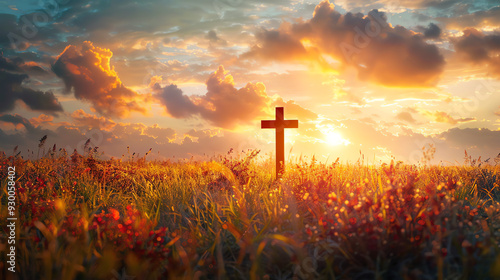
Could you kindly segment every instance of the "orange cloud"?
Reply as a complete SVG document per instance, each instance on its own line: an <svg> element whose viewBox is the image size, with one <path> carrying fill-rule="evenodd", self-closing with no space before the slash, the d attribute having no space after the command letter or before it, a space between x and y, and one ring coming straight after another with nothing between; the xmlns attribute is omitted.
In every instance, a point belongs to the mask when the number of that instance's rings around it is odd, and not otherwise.
<svg viewBox="0 0 500 280"><path fill-rule="evenodd" d="M195 115L199 115L216 126L229 129L233 129L237 126L243 124L248 124L257 118L267 116L265 110L272 100L267 96L264 84L260 83L249 83L244 87L237 89L234 85L233 77L227 74L223 66L219 66L218 70L211 74L206 83L207 87L207 91L205 95L197 96L186 96L177 86L172 84L162 88L159 83L153 85L154 96L164 105L167 111L172 117L179 118L187 118Z"/></svg>
<svg viewBox="0 0 500 280"><path fill-rule="evenodd" d="M56 61L52 67L53 72L64 81L67 93L73 90L75 97L78 99L89 101L97 112L103 115L111 117L126 117L130 112L134 111L146 113L146 109L139 104L145 102L145 98L124 86L118 76L114 69L110 64L110 59L113 54L110 50L93 46L92 42L87 41L82 44L80 49L72 45L68 45L62 53L58 56Z"/></svg>
<svg viewBox="0 0 500 280"><path fill-rule="evenodd" d="M437 47L426 42L422 34L416 33L401 26L392 27L387 21L385 14L374 9L366 15L359 13L352 13L340 14L328 0L324 0L316 6L312 19L291 25L283 24L279 30L264 31L257 35L258 44L241 57L269 60L288 61L305 59L316 59L323 66L322 55L328 55L340 62L343 67L348 66L356 68L361 79L367 80L387 86L414 87L430 87L436 84L443 70L445 62Z"/></svg>
<svg viewBox="0 0 500 280"><path fill-rule="evenodd" d="M454 125L458 123L459 123L469 122L477 120L474 118L463 118L457 119L452 117L448 114L446 112L438 111L432 112L425 110L424 110L419 111L425 116L426 116L434 120L435 122L446 123Z"/></svg>
<svg viewBox="0 0 500 280"><path fill-rule="evenodd" d="M256 34L256 38L262 44L253 46L249 52L243 55L243 57L253 57L266 60L270 59L279 61L302 60L310 60L313 56L304 46L300 40L287 32L275 30L265 30Z"/></svg>
<svg viewBox="0 0 500 280"><path fill-rule="evenodd" d="M42 114L37 117L34 117L29 120L29 121L34 127L47 123L51 124L54 119L54 117L53 116L49 116L44 114Z"/></svg>
<svg viewBox="0 0 500 280"><path fill-rule="evenodd" d="M285 102L280 98L274 100L267 95L265 86L262 82L252 83L248 83L242 88L236 89L232 75L226 72L223 66L219 66L218 70L211 74L206 81L207 91L205 95L191 96L184 95L181 89L173 84L163 87L159 83L158 77L154 77L154 84L152 85L153 95L161 104L165 106L166 111L174 118L189 118L197 115L210 122L215 126L227 129L234 129L241 125L255 124L258 119L267 118L274 114L274 106L283 106L286 110L290 109L290 112L305 119L314 119L318 116L313 112L303 108L292 101Z"/></svg>
<svg viewBox="0 0 500 280"><path fill-rule="evenodd" d="M36 130L34 126L26 119L18 114L12 114L14 115L8 114L4 114L0 115L0 122L9 123L15 126L16 130L18 128L25 127L25 129L29 132L35 131Z"/></svg>
<svg viewBox="0 0 500 280"><path fill-rule="evenodd" d="M117 124L113 121L104 117L97 117L97 116L85 113L82 109L78 109L80 110L74 111L71 115L71 116L77 125L84 126L85 126L92 129L95 128L102 130L109 131L113 129L116 125Z"/></svg>
<svg viewBox="0 0 500 280"><path fill-rule="evenodd" d="M143 129L143 134L151 137L157 140L158 143L162 143L171 142L176 138L176 131L170 128L162 128L157 125L159 124L154 124L154 125L146 127L147 128Z"/></svg>
<svg viewBox="0 0 500 280"><path fill-rule="evenodd" d="M183 141L199 142L213 137L220 136L221 132L219 129L208 129L200 130L192 129L185 133L184 132L184 137Z"/></svg>

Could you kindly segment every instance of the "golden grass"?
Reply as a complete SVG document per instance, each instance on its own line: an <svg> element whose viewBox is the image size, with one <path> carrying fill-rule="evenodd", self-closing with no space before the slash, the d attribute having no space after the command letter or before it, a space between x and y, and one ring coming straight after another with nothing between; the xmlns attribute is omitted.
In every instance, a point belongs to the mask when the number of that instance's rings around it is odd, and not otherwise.
<svg viewBox="0 0 500 280"><path fill-rule="evenodd" d="M125 274L140 279L458 279L494 279L500 277L499 230L499 167L490 165L476 166L467 165L448 167L406 165L401 163L376 166L362 164L319 163L315 160L289 162L282 180L275 181L272 159L259 157L256 150L239 157L229 154L204 162L195 161L169 162L134 160L100 160L93 155L68 157L63 154L49 156L33 161L3 155L0 159L2 166L2 221L6 216L6 165L16 165L19 210L18 259L19 279L118 279ZM1 264L5 269L6 243L4 237L0 244ZM6 235L7 229L4 225L2 234Z"/></svg>

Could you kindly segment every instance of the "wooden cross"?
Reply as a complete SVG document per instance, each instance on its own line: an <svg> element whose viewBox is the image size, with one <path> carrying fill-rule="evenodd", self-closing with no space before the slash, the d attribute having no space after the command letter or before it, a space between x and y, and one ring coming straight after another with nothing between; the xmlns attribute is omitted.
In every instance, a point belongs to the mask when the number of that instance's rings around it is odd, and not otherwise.
<svg viewBox="0 0 500 280"><path fill-rule="evenodd" d="M298 120L284 120L284 107L276 107L276 115L275 120L261 120L261 128L263 129L272 128L276 129L276 178L280 178L284 171L285 158L284 156L285 152L284 147L284 128L298 128Z"/></svg>

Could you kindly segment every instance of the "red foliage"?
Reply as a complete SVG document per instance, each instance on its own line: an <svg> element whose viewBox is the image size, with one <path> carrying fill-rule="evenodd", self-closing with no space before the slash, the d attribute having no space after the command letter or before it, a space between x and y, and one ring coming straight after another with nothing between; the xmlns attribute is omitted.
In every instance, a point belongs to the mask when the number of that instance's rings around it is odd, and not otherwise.
<svg viewBox="0 0 500 280"><path fill-rule="evenodd" d="M158 263L165 259L171 250L165 246L169 240L167 233L167 228L163 227L155 230L155 224L144 216L136 209L128 205L123 216L115 209L110 208L108 212L103 211L94 217L89 228L91 233L94 234L99 242L101 249L109 245L113 246L115 252L124 253L130 251L134 252L140 259L147 260Z"/></svg>

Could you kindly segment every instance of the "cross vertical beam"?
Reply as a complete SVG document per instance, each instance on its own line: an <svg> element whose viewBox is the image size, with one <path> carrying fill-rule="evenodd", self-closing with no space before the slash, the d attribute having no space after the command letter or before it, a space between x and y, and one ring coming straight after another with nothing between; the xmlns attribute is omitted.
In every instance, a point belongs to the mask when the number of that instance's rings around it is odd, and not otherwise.
<svg viewBox="0 0 500 280"><path fill-rule="evenodd" d="M284 128L298 128L298 120L284 120L284 107L276 107L276 115L275 120L261 120L261 128L266 129L271 128L276 129L276 178L280 178L284 171L285 157L284 142Z"/></svg>

